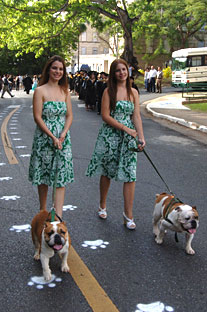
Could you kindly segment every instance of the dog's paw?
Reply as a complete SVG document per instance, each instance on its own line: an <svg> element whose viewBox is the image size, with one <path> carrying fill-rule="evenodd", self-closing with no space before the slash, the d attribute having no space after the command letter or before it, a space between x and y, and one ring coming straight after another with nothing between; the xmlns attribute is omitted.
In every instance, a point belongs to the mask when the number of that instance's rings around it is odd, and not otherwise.
<svg viewBox="0 0 207 312"><path fill-rule="evenodd" d="M40 260L40 256L39 253L35 253L34 256L34 260L38 260L36 261Z"/></svg>
<svg viewBox="0 0 207 312"><path fill-rule="evenodd" d="M190 255L194 255L195 253L195 251L191 248L186 248L186 253Z"/></svg>
<svg viewBox="0 0 207 312"><path fill-rule="evenodd" d="M52 275L50 270L46 271L44 271L43 274L45 281L47 281L47 282L51 280L52 279Z"/></svg>
<svg viewBox="0 0 207 312"><path fill-rule="evenodd" d="M163 239L158 237L157 238L156 236L155 241L157 244L162 244L163 243Z"/></svg>
<svg viewBox="0 0 207 312"><path fill-rule="evenodd" d="M61 266L61 271L64 272L69 272L70 270L69 266L66 264L62 265Z"/></svg>

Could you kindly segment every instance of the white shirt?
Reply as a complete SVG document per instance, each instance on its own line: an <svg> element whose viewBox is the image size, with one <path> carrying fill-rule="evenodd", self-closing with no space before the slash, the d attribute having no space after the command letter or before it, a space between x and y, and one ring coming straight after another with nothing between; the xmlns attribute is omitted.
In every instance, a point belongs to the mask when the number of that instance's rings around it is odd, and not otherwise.
<svg viewBox="0 0 207 312"><path fill-rule="evenodd" d="M157 74L157 70L155 69L151 69L149 73L149 77L152 78L156 78Z"/></svg>

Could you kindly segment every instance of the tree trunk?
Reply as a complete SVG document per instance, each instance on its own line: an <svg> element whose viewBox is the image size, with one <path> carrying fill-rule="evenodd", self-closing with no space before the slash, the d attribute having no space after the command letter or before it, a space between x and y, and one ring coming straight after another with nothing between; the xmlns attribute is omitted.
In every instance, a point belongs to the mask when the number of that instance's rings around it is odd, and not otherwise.
<svg viewBox="0 0 207 312"><path fill-rule="evenodd" d="M133 48L132 29L132 25L133 21L130 18L127 11L117 7L117 9L116 10L120 20L120 22L124 32L124 50L121 56L121 58L125 59L134 69L134 73L137 73L138 67L138 62L136 57L134 56L133 52Z"/></svg>
<svg viewBox="0 0 207 312"><path fill-rule="evenodd" d="M125 32L124 37L124 50L121 56L121 58L125 59L128 63L129 64L134 68L135 73L137 73L138 67L138 62L136 57L134 56L133 51L133 45L132 34L128 35Z"/></svg>

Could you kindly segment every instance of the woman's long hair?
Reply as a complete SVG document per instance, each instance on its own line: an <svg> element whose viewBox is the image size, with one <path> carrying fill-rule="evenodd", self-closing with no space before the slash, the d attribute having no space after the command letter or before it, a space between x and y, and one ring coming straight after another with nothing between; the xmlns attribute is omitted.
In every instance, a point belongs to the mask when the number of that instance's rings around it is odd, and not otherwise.
<svg viewBox="0 0 207 312"><path fill-rule="evenodd" d="M127 97L129 101L132 95L133 99L134 97L131 88L128 65L126 61L122 59L116 59L111 63L109 75L108 84L108 92L110 100L110 111L114 111L116 106L117 98L117 82L115 74L116 73L117 65L119 64L123 64L127 68L128 76L126 81Z"/></svg>
<svg viewBox="0 0 207 312"><path fill-rule="evenodd" d="M54 55L48 60L43 70L40 81L39 86L46 84L49 80L49 72L52 65L55 61L58 61L62 63L63 65L63 74L62 78L58 81L58 83L65 93L69 92L68 91L68 81L67 77L66 68L65 62L63 58L57 55Z"/></svg>

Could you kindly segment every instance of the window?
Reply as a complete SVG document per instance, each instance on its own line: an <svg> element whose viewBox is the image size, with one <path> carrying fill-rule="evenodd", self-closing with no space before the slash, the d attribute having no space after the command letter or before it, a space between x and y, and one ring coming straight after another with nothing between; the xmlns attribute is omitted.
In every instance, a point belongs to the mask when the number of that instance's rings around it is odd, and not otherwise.
<svg viewBox="0 0 207 312"><path fill-rule="evenodd" d="M105 54L109 53L109 49L108 48L104 48L103 53Z"/></svg>
<svg viewBox="0 0 207 312"><path fill-rule="evenodd" d="M94 32L92 36L93 38L93 42L97 42L98 41L98 37L96 31L95 34Z"/></svg>
<svg viewBox="0 0 207 312"><path fill-rule="evenodd" d="M86 32L83 32L81 35L81 39L82 41L86 41Z"/></svg>
<svg viewBox="0 0 207 312"><path fill-rule="evenodd" d="M92 50L92 54L98 54L98 48L94 47Z"/></svg>
<svg viewBox="0 0 207 312"><path fill-rule="evenodd" d="M192 67L199 66L203 65L202 64L202 57L200 56L194 56L196 57L192 57Z"/></svg>
<svg viewBox="0 0 207 312"><path fill-rule="evenodd" d="M87 51L86 47L82 47L81 49L81 53L82 55L86 55L86 51Z"/></svg>

